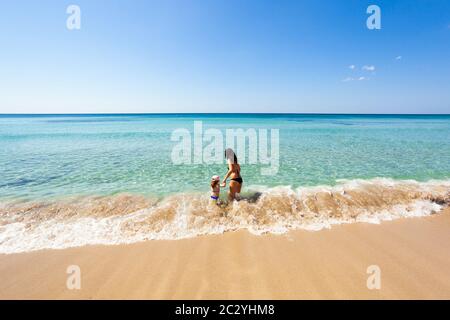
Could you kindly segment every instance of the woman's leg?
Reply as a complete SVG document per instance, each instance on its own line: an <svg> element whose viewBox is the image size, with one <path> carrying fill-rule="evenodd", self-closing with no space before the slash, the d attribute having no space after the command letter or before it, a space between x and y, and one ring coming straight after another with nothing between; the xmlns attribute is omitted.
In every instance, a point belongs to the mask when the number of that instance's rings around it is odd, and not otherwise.
<svg viewBox="0 0 450 320"><path fill-rule="evenodd" d="M240 200L242 199L241 197L241 193L242 183L239 183L239 184L236 196L234 196L238 199L236 200Z"/></svg>
<svg viewBox="0 0 450 320"><path fill-rule="evenodd" d="M238 182L234 181L230 181L229 197L228 197L230 202L231 201L235 199L236 192L237 193L238 193L240 189L240 184Z"/></svg>

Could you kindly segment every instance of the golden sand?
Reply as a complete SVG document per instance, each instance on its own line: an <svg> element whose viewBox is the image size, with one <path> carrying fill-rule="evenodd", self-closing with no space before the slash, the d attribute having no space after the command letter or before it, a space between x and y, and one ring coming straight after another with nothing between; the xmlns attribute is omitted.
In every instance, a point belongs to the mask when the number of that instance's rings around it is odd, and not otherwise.
<svg viewBox="0 0 450 320"><path fill-rule="evenodd" d="M227 233L217 236L207 236L175 241L151 241L129 245L111 246L92 246L61 250L50 250L0 256L0 298L5 299L450 299L450 209L431 217L401 219L376 225L361 223L339 226L316 232L294 231L278 236L272 235L254 236L245 231ZM67 275L66 270L69 265L78 265L81 269L81 290L70 290L66 288ZM367 269L370 265L379 265L381 272L381 290L369 290L366 284L368 276Z"/></svg>

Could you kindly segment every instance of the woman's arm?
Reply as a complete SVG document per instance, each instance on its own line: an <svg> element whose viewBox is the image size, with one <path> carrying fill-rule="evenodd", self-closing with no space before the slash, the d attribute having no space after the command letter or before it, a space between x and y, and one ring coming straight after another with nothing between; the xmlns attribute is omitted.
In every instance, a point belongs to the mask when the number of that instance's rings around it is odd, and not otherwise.
<svg viewBox="0 0 450 320"><path fill-rule="evenodd" d="M230 165L229 163L229 169L226 175L223 180L221 186L222 184L222 187L226 186L226 182L229 177L232 173L233 172L232 167L231 163Z"/></svg>

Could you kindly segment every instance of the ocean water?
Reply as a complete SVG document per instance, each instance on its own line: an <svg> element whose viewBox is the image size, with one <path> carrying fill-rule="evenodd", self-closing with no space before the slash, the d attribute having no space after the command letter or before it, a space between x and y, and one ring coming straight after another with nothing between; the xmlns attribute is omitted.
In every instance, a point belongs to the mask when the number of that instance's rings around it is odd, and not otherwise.
<svg viewBox="0 0 450 320"><path fill-rule="evenodd" d="M0 253L10 253L48 248L62 248L79 245L124 243L154 239L176 239L211 233L219 233L244 228L258 234L266 232L282 233L295 228L318 229L334 224L361 221L377 222L398 217L433 214L448 202L450 186L450 115L409 116L391 115L334 115L172 114L168 115L48 115L0 116ZM241 163L244 181L243 200L221 208L208 204L210 176L217 174L223 176L227 169L225 163L175 165L172 160L172 151L177 142L171 141L173 131L183 128L194 134L194 121L202 121L203 130L217 129L225 135L226 129L279 129L279 168L275 175L262 175L260 170L268 165Z"/></svg>

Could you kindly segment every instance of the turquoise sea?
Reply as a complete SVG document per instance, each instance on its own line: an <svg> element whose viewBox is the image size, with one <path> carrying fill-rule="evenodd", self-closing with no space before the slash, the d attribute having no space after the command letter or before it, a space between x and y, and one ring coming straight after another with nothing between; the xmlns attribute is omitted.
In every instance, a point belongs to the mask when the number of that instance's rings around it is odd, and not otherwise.
<svg viewBox="0 0 450 320"><path fill-rule="evenodd" d="M450 178L450 115L418 116L380 115L214 114L192 114L144 115L45 115L0 116L0 199L39 199L88 194L110 195L125 192L156 195L160 196L174 193L194 191L208 191L209 178L215 174L223 176L226 172L226 165L173 165L171 158L171 152L176 143L171 141L171 133L178 128L185 128L193 132L193 121L202 121L204 129L215 128L224 131L229 128L280 129L279 148L280 161L278 173L273 176L260 175L260 164L244 165L242 171L246 185L276 186L281 185L300 186L333 185L341 179L369 179L377 177L387 177L395 179L412 179L420 181Z"/></svg>
<svg viewBox="0 0 450 320"><path fill-rule="evenodd" d="M254 234L270 233L283 234L292 229L320 230L336 224L359 222L378 223L385 220L434 214L450 203L450 115L320 115L286 114L113 114L106 115L0 115L0 253L12 253L46 249L56 249L93 244L114 244L163 239L178 239L245 229ZM171 140L172 133L182 129L193 137L195 121L202 123L203 130L214 129L226 136L226 129L263 130L277 129L279 133L279 167L276 175L262 175L260 169L268 165L244 163L240 158L243 183L242 201L217 206L209 201L210 177L215 174L222 176L227 172L225 161L214 164L198 163L174 164L172 154L177 142ZM193 157L197 155L192 142L189 146ZM226 200L226 188L220 197ZM223 158L221 149L219 159Z"/></svg>

